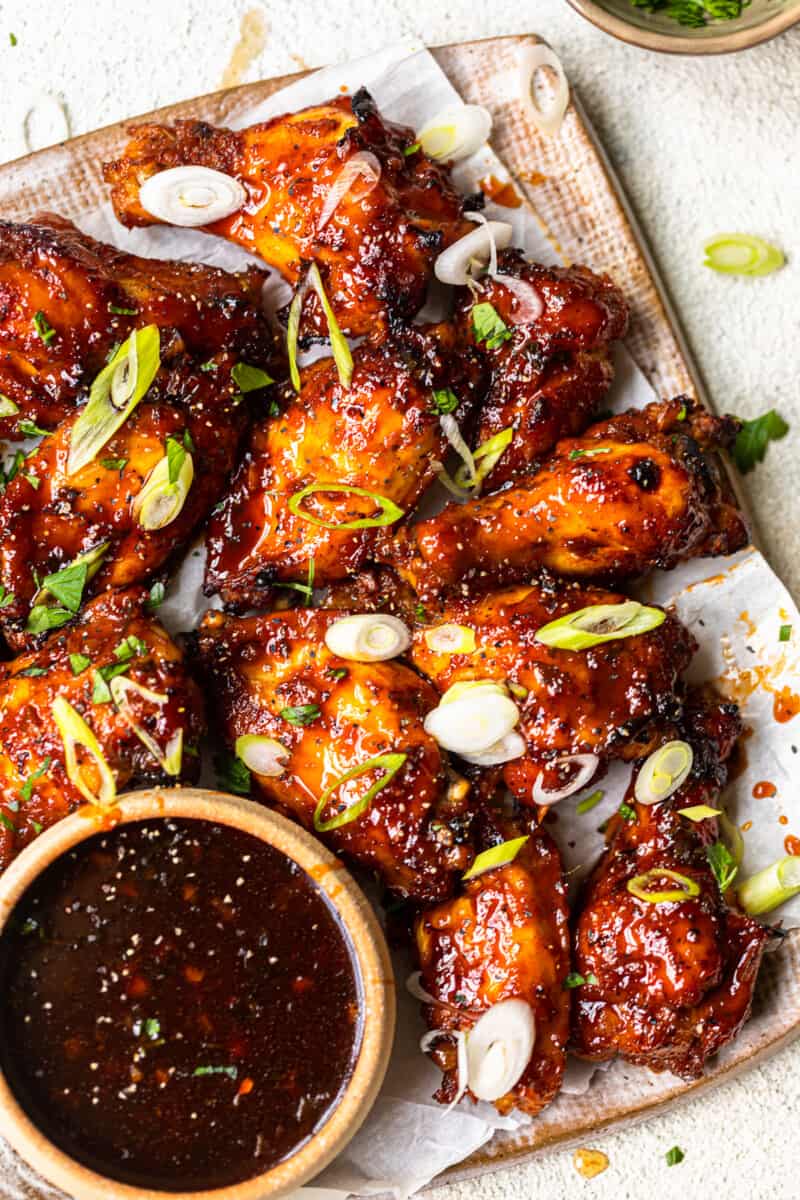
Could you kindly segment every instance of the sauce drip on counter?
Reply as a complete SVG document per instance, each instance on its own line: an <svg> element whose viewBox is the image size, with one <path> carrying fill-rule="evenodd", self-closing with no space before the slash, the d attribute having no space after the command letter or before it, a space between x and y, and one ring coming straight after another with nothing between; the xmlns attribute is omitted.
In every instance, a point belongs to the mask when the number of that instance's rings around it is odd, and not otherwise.
<svg viewBox="0 0 800 1200"><path fill-rule="evenodd" d="M257 1176L303 1144L326 1118L351 1074L360 1036L358 989L348 944L335 915L313 881L286 856L245 833L205 821L161 819L126 825L93 837L56 861L21 899L0 942L0 1063L13 1092L39 1128L73 1158L109 1177L137 1186L175 1191L220 1188Z"/></svg>

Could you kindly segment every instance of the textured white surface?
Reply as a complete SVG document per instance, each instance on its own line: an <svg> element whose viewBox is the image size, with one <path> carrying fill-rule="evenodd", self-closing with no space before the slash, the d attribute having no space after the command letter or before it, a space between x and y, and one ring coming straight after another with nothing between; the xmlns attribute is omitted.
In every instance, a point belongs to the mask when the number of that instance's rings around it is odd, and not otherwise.
<svg viewBox="0 0 800 1200"><path fill-rule="evenodd" d="M745 230L774 239L792 259L800 248L800 229L796 165L800 108L800 29L747 54L713 60L658 57L615 43L579 19L562 0L496 0L485 7L468 0L429 4L411 0L302 0L297 4L248 0L162 0L158 3L81 0L0 0L0 161L25 153L21 121L36 96L50 90L65 99L74 134L221 86L238 82L364 54L402 35L417 34L432 43L535 30L549 39L559 53L620 175L653 248L717 407L751 415L775 405L793 424L791 436L770 450L767 462L747 482L770 557L796 595L800 594L800 455L800 402L797 380L799 290L795 264L766 280L725 280L700 267L703 237L722 230ZM800 1194L797 1157L800 1134L800 1045L717 1092L632 1130L596 1139L612 1160L608 1172L587 1183L576 1174L569 1154L562 1153L437 1194L437 1200L558 1198L586 1193L597 1200L638 1200L668 1188L689 1200L717 1196L730 1200L787 1200ZM249 28L264 26L263 47L238 79L229 69L245 13L256 11ZM667 1169L663 1154L676 1143L687 1153L683 1164Z"/></svg>

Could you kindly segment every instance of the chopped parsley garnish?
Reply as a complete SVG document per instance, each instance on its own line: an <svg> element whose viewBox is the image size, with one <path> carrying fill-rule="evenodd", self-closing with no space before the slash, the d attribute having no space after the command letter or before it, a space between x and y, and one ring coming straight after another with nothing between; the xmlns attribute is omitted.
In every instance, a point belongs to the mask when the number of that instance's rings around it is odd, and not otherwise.
<svg viewBox="0 0 800 1200"><path fill-rule="evenodd" d="M19 790L19 794L26 803L31 800L34 784L46 774L51 764L52 760L51 756L47 756L41 766L33 772L29 774Z"/></svg>
<svg viewBox="0 0 800 1200"><path fill-rule="evenodd" d="M596 985L598 981L597 977L592 972L585 976L576 972L572 972L565 979L563 985L564 989L573 989L587 984Z"/></svg>
<svg viewBox="0 0 800 1200"><path fill-rule="evenodd" d="M134 1037L140 1037L143 1035L151 1040L155 1040L159 1038L161 1032L160 1021L156 1018L147 1018L143 1020L137 1020L133 1023L132 1030Z"/></svg>
<svg viewBox="0 0 800 1200"><path fill-rule="evenodd" d="M117 470L121 472L128 463L128 458L104 458L100 460L100 465L104 468L110 470Z"/></svg>
<svg viewBox="0 0 800 1200"><path fill-rule="evenodd" d="M73 613L77 613L80 607L84 589L87 580L88 568L86 561L71 564L45 577L42 582L42 589L50 594L65 608Z"/></svg>
<svg viewBox="0 0 800 1200"><path fill-rule="evenodd" d="M34 606L31 610L26 623L26 632L40 634L61 627L74 618L74 613L64 607L50 607L41 604Z"/></svg>
<svg viewBox="0 0 800 1200"><path fill-rule="evenodd" d="M186 459L187 452L183 445L176 439L172 437L167 437L165 446L168 469L168 479L169 483L174 485L178 480L181 470Z"/></svg>
<svg viewBox="0 0 800 1200"><path fill-rule="evenodd" d="M16 36L13 32L9 32L9 41L12 48L18 44L18 40Z"/></svg>
<svg viewBox="0 0 800 1200"><path fill-rule="evenodd" d="M16 827L6 813L0 810L0 823L11 832L16 833Z"/></svg>
<svg viewBox="0 0 800 1200"><path fill-rule="evenodd" d="M738 867L732 855L723 842L718 841L706 847L706 852L708 860L721 892L724 893L731 885L738 872Z"/></svg>
<svg viewBox="0 0 800 1200"><path fill-rule="evenodd" d="M85 655L78 653L71 653L69 656L70 669L75 677L91 665L91 659Z"/></svg>
<svg viewBox="0 0 800 1200"><path fill-rule="evenodd" d="M442 415L453 413L458 408L459 402L457 397L451 389L446 388L433 390L433 405L436 412Z"/></svg>
<svg viewBox="0 0 800 1200"><path fill-rule="evenodd" d="M280 712L280 716L285 720L290 723L297 726L304 726L310 724L319 717L321 711L318 705L312 703L299 706L291 706L283 708Z"/></svg>
<svg viewBox="0 0 800 1200"><path fill-rule="evenodd" d="M116 304L110 303L108 305L108 311L113 314L120 315L134 316L138 315L138 310L134 308L130 308L114 305Z"/></svg>
<svg viewBox="0 0 800 1200"><path fill-rule="evenodd" d="M49 431L37 426L32 420L24 419L17 423L16 432L26 437L42 437L47 436Z"/></svg>
<svg viewBox="0 0 800 1200"><path fill-rule="evenodd" d="M0 609L6 608L13 603L15 597L13 592L8 591L3 585L0 585Z"/></svg>
<svg viewBox="0 0 800 1200"><path fill-rule="evenodd" d="M598 789L582 800L577 804L576 809L577 814L582 815L592 810L602 799L604 795L604 790Z"/></svg>
<svg viewBox="0 0 800 1200"><path fill-rule="evenodd" d="M144 605L146 611L152 612L156 609L163 603L165 596L165 585L162 581L157 581L150 587L149 596Z"/></svg>
<svg viewBox="0 0 800 1200"><path fill-rule="evenodd" d="M754 468L756 464L763 461L770 441L779 440L788 433L789 426L777 412L773 409L754 419L744 423L737 437L733 450L734 461L740 472L745 473Z"/></svg>
<svg viewBox="0 0 800 1200"><path fill-rule="evenodd" d="M418 141L413 143L409 146L404 148L403 153L407 157L420 151L421 147L421 143Z"/></svg>
<svg viewBox="0 0 800 1200"><path fill-rule="evenodd" d="M414 608L414 613L416 620L422 623L426 622L427 616L425 609L421 602L418 602Z"/></svg>
<svg viewBox="0 0 800 1200"><path fill-rule="evenodd" d="M56 331L50 324L42 311L38 310L34 315L33 322L36 332L43 343L47 345L56 337Z"/></svg>
<svg viewBox="0 0 800 1200"><path fill-rule="evenodd" d="M93 681L92 704L97 704L111 703L112 698L108 683L101 673L102 672L96 670L93 675Z"/></svg>
<svg viewBox="0 0 800 1200"><path fill-rule="evenodd" d="M787 642L791 639L792 631L792 625L788 624L784 624L780 626L779 635L779 642Z"/></svg>
<svg viewBox="0 0 800 1200"><path fill-rule="evenodd" d="M220 789L239 795L249 795L250 791L251 773L242 760L231 754L226 753L215 756L214 763L217 783Z"/></svg>
<svg viewBox="0 0 800 1200"><path fill-rule="evenodd" d="M475 338L478 343L484 343L489 350L497 348L512 337L512 332L499 315L493 305L487 302L482 302L473 306L472 311L472 325Z"/></svg>
<svg viewBox="0 0 800 1200"><path fill-rule="evenodd" d="M277 400L271 398L268 408L268 417L274 418L281 415L281 410Z"/></svg>
<svg viewBox="0 0 800 1200"><path fill-rule="evenodd" d="M349 671L345 668L330 668L328 672L331 678L338 681L347 677Z"/></svg>
<svg viewBox="0 0 800 1200"><path fill-rule="evenodd" d="M194 1069L193 1074L194 1077L208 1076L221 1074L226 1076L235 1081L238 1076L238 1068L234 1065L227 1066L199 1066Z"/></svg>
<svg viewBox="0 0 800 1200"><path fill-rule="evenodd" d="M674 1146L665 1155L667 1165L669 1166L676 1165L683 1161L686 1156L679 1146Z"/></svg>
<svg viewBox="0 0 800 1200"><path fill-rule="evenodd" d="M651 14L659 12L686 28L701 28L706 26L710 20L731 20L740 16L743 9L749 5L750 0L629 0L633 6L642 9Z"/></svg>
<svg viewBox="0 0 800 1200"><path fill-rule="evenodd" d="M199 365L199 369L204 372L209 372L218 370L218 365L213 359Z"/></svg>
<svg viewBox="0 0 800 1200"><path fill-rule="evenodd" d="M260 389L272 384L274 380L263 370L243 362L239 362L232 368L231 377L236 385L243 394Z"/></svg>
<svg viewBox="0 0 800 1200"><path fill-rule="evenodd" d="M620 805L618 811L623 818L628 821L634 821L636 818L636 814L634 809L624 801Z"/></svg>
<svg viewBox="0 0 800 1200"><path fill-rule="evenodd" d="M148 646L143 640L133 635L129 635L116 646L113 652L116 659L121 662L125 662L136 656L142 656L148 653Z"/></svg>

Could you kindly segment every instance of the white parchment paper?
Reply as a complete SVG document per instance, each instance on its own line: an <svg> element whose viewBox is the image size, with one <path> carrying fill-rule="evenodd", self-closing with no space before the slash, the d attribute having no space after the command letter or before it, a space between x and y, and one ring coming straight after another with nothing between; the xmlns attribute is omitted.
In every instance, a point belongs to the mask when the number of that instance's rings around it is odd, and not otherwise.
<svg viewBox="0 0 800 1200"><path fill-rule="evenodd" d="M672 573L658 573L646 582L646 596L659 603L672 602L702 647L690 670L693 681L714 681L740 703L752 732L747 741L747 767L725 796L730 814L744 830L745 856L742 871L750 874L783 854L786 835L800 836L800 820L791 790L800 776L800 717L782 724L774 719L776 699L800 693L800 616L786 590L757 551L750 547L732 559L697 561ZM463 1103L448 1114L431 1100L440 1072L419 1052L418 1041L424 1030L417 1006L402 986L412 964L398 959L398 1031L388 1075L373 1111L344 1153L302 1194L305 1200L334 1200L352 1193L367 1194L389 1190L406 1197L487 1142L496 1129L513 1129L528 1118L501 1118L491 1106ZM385 116L417 128L459 98L431 55L409 42L353 63L324 69L286 88L239 117L237 127L324 100L340 92L367 85ZM107 205L78 221L85 232L144 256L197 260L232 270L255 260L237 247L197 231L160 228L125 230ZM552 829L563 851L566 866L576 880L591 867L603 846L598 826L620 804L631 770L617 764L602 781L604 800L587 815L575 814L580 795L562 802ZM189 553L172 582L159 615L174 633L193 628L209 604L201 592L204 551L200 542ZM507 209L488 203L487 214L514 224L514 242L539 262L554 263L559 259L528 208ZM623 346L616 351L617 375L611 398L611 408L639 407L656 398L647 380ZM475 191L487 173L506 180L508 172L487 146L457 168L455 178L463 192ZM30 1196L22 1167L0 1139L0 1166L8 1173L9 1200ZM576 1061L569 1063L564 1091L580 1093L590 1086L591 1068ZM800 924L800 896L771 917L791 926ZM755 800L753 785L766 781L775 785L774 797ZM793 626L789 642L778 641L781 625ZM602 271L602 260L586 264Z"/></svg>

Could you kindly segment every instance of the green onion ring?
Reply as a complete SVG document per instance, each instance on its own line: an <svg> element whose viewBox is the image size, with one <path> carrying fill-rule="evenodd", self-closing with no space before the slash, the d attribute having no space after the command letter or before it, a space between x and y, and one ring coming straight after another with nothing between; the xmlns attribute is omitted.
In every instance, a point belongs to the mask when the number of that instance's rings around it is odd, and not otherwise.
<svg viewBox="0 0 800 1200"><path fill-rule="evenodd" d="M612 640L644 634L660 626L667 617L663 609L643 605L635 601L630 600L621 603L602 605L591 605L575 611L548 623L537 630L535 640L553 648L577 651L590 648Z"/></svg>
<svg viewBox="0 0 800 1200"><path fill-rule="evenodd" d="M324 791L315 809L313 820L314 827L317 832L326 832L336 829L357 819L370 805L375 796L388 785L405 762L408 756L404 753L386 753L372 758L346 772ZM385 768L386 772L381 778L371 785L360 799L327 821L322 821L322 814L333 792L345 782L369 772L376 768Z"/></svg>
<svg viewBox="0 0 800 1200"><path fill-rule="evenodd" d="M641 900L654 904L685 900L700 894L700 886L694 879L666 868L655 868L635 877L627 882L627 891ZM677 883L680 887L674 890L654 891L647 890L647 885L650 881L660 879L665 877Z"/></svg>
<svg viewBox="0 0 800 1200"><path fill-rule="evenodd" d="M331 530L344 529L356 529L389 526L404 516L404 511L388 498L364 489L348 484L324 484L312 484L293 494L288 501L290 511L299 517L317 526ZM306 497L317 492L346 493L371 499L381 510L381 516L362 518L346 522L326 522L304 511L300 506Z"/></svg>

